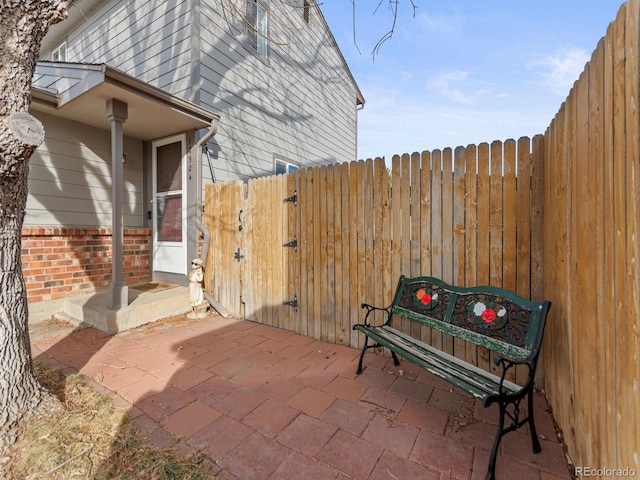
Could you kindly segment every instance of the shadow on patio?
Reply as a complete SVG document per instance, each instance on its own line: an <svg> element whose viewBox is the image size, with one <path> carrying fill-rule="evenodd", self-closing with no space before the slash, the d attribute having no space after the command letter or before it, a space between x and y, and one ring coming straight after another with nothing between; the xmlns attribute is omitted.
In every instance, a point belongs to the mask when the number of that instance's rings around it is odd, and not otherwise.
<svg viewBox="0 0 640 480"><path fill-rule="evenodd" d="M202 319L188 319L183 316L109 336L91 328L32 341L36 360L83 373L100 393L116 392L116 403L128 409L134 423L160 447L172 446L182 453L201 448L222 467L218 478L243 480L352 479L359 480L400 479L484 479L498 411L484 408L471 397L453 390L450 385L406 362L395 368L389 358L371 354L365 357L366 370L356 378L357 350L315 340L261 324L212 316ZM539 392L536 397L536 422L543 452L534 455L527 431L512 432L503 439L497 465L497 479L548 480L571 479L561 444L557 440L545 399Z"/></svg>

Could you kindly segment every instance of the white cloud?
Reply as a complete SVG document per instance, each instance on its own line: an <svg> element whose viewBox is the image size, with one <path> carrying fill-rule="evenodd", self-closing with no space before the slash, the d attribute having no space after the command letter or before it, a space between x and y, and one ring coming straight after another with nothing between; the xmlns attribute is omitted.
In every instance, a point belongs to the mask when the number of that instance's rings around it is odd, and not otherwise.
<svg viewBox="0 0 640 480"><path fill-rule="evenodd" d="M427 32L441 34L449 34L454 33L462 29L463 25L463 19L456 13L447 15L447 14L420 13L419 9L415 16L415 20L420 27Z"/></svg>
<svg viewBox="0 0 640 480"><path fill-rule="evenodd" d="M474 104L477 99L490 92L486 89L478 89L469 93L457 88L461 83L463 87L469 77L469 72L456 70L440 74L428 84L446 98L459 103L470 105Z"/></svg>
<svg viewBox="0 0 640 480"><path fill-rule="evenodd" d="M406 70L401 70L399 73L400 76L402 81L409 81L413 79L414 78L414 74L413 73Z"/></svg>
<svg viewBox="0 0 640 480"><path fill-rule="evenodd" d="M554 93L561 96L566 96L569 92L573 84L584 69L589 57L586 51L582 49L572 48L562 48L556 52L534 60L528 64L528 68L532 70L541 70L540 74L541 82Z"/></svg>

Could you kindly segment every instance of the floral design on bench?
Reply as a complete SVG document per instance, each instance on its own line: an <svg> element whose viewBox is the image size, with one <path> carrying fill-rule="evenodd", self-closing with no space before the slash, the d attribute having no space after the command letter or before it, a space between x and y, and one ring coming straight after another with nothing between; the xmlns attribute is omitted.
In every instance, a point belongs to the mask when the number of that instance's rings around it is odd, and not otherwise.
<svg viewBox="0 0 640 480"><path fill-rule="evenodd" d="M456 301L451 321L453 325L503 341L515 346L524 347L529 324L529 312L498 296L479 293L459 295Z"/></svg>
<svg viewBox="0 0 640 480"><path fill-rule="evenodd" d="M422 314L429 310L428 315L439 320L444 320L448 304L450 297L450 293L435 285L425 282L417 282L407 286L403 293L399 305L409 310Z"/></svg>
<svg viewBox="0 0 640 480"><path fill-rule="evenodd" d="M481 318L484 323L489 324L494 322L500 317L504 317L506 313L506 309L500 305L491 305L487 306L484 302L477 302L472 305L473 309L473 312L476 316Z"/></svg>
<svg viewBox="0 0 640 480"><path fill-rule="evenodd" d="M433 309L433 303L437 301L438 297L438 293L432 293L430 289L422 288L416 292L416 297L419 302L423 305L428 308L431 306Z"/></svg>

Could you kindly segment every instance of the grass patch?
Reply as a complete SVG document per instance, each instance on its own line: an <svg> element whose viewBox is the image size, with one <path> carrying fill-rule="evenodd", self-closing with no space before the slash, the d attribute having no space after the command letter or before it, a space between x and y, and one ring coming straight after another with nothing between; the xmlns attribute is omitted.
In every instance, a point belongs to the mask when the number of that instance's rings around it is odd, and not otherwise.
<svg viewBox="0 0 640 480"><path fill-rule="evenodd" d="M209 457L199 452L194 452L185 457L169 449L157 448L132 424L126 412L114 406L111 397L98 394L86 384L80 375L64 376L59 370L42 363L35 363L37 376L45 387L61 400L64 408L60 411L29 424L20 435L20 439L12 448L5 460L3 469L9 478L30 480L49 479L135 480L139 479L162 480L203 480L217 478L211 473L215 465Z"/></svg>

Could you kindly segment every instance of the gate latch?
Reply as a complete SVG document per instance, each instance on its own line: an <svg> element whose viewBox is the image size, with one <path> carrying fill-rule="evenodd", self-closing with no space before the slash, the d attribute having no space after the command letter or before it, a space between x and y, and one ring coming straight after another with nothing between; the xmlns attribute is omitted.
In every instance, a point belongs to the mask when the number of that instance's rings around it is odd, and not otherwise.
<svg viewBox="0 0 640 480"><path fill-rule="evenodd" d="M298 247L297 238L296 236L293 237L295 238L291 241L287 243L283 244L283 247L291 247L295 249L293 250L297 252Z"/></svg>
<svg viewBox="0 0 640 480"><path fill-rule="evenodd" d="M241 251L239 246L234 254L234 258L239 262L244 256Z"/></svg>

